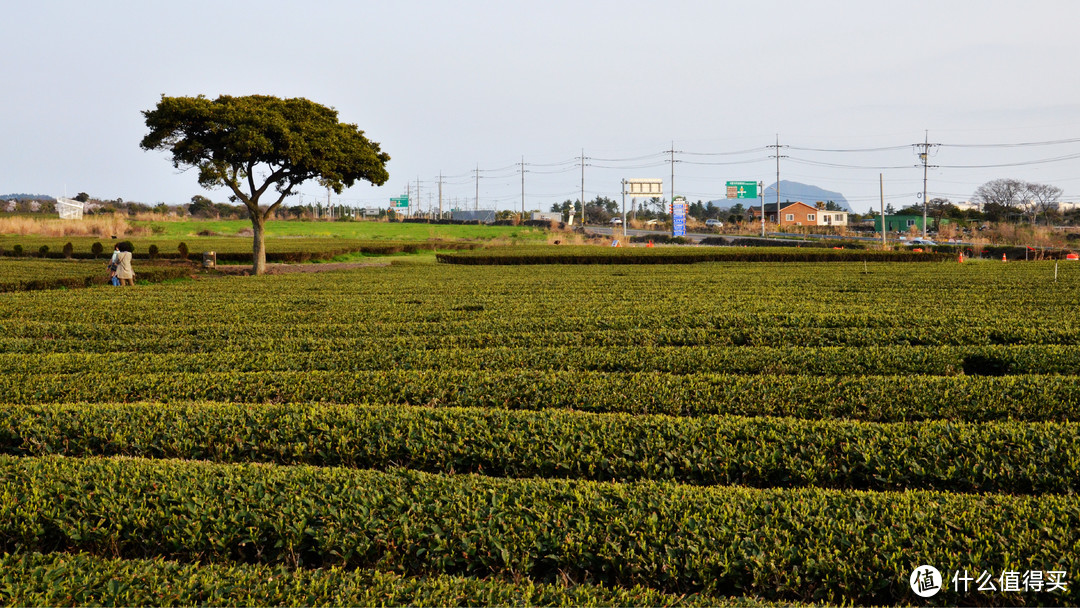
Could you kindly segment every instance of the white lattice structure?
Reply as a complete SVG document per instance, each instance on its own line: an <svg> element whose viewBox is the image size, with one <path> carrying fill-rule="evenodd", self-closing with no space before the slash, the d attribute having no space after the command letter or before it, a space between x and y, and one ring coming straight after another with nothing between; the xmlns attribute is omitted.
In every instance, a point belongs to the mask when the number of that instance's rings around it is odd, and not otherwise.
<svg viewBox="0 0 1080 608"><path fill-rule="evenodd" d="M63 219L80 220L83 218L84 204L76 200L64 198L58 198L56 202L56 208L60 218Z"/></svg>

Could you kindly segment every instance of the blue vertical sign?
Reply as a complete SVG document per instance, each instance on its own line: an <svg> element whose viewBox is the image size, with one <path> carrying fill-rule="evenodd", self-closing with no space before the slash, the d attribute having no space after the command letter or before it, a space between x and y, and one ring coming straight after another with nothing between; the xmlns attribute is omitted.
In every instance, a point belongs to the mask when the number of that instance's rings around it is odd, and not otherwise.
<svg viewBox="0 0 1080 608"><path fill-rule="evenodd" d="M673 230L672 236L686 236L686 219L688 207L685 198L681 196L678 196L673 198L672 208Z"/></svg>

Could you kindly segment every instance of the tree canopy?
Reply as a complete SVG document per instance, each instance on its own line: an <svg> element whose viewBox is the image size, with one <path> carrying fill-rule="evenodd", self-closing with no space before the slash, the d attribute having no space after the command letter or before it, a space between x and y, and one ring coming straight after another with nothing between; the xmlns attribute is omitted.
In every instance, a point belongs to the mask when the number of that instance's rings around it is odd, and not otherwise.
<svg viewBox="0 0 1080 608"><path fill-rule="evenodd" d="M356 125L339 122L337 111L303 98L281 99L273 96L257 95L239 97L221 96L214 100L203 97L168 97L163 95L155 109L143 112L149 132L140 143L144 150L163 150L171 153L174 168L189 166L198 169L198 183L208 189L225 186L249 209L254 229L254 272L260 275L265 269L264 224L267 217L301 184L312 179L338 193L362 180L381 186L390 178L385 166L391 157L380 150L378 143L368 140ZM262 197L272 189L270 204L262 205Z"/></svg>

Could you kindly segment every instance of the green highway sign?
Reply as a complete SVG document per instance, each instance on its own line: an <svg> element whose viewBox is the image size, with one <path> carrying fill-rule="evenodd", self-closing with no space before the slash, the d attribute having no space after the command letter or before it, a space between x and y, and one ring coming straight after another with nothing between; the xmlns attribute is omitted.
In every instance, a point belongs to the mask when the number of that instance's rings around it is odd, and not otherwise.
<svg viewBox="0 0 1080 608"><path fill-rule="evenodd" d="M397 207L409 207L409 198L406 196L402 196L400 197L393 197L390 199L392 206Z"/></svg>
<svg viewBox="0 0 1080 608"><path fill-rule="evenodd" d="M727 199L754 199L758 197L758 183L750 181L726 181Z"/></svg>

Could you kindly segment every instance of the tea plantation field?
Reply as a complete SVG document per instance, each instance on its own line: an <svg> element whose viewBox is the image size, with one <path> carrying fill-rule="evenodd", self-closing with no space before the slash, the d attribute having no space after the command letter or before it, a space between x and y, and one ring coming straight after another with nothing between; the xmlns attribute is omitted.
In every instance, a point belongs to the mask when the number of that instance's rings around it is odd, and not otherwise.
<svg viewBox="0 0 1080 608"><path fill-rule="evenodd" d="M75 604L759 605L771 603L1077 605L1080 595L1080 264L1053 263L733 262L639 265L396 265L348 271L256 277L212 277L142 286L0 293L0 605ZM924 600L909 579L923 564L941 571L941 591Z"/></svg>

